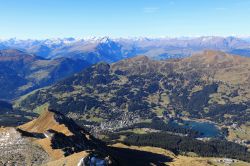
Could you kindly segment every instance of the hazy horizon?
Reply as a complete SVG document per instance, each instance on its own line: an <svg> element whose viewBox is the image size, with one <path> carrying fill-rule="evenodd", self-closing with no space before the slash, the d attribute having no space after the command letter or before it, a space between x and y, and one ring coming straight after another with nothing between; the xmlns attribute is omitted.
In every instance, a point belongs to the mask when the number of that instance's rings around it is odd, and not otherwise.
<svg viewBox="0 0 250 166"><path fill-rule="evenodd" d="M0 41L13 40L25 40L23 41L30 40L54 40L61 39L61 40L66 39L83 40L81 39L89 40L93 39L99 40L105 38L107 38L116 40L123 39L181 39L185 40L201 38L211 38L209 37L218 38L230 38L230 37L234 38L245 39L249 39L250 37L250 35L242 36L217 36L219 35L211 36L202 35L200 36L154 36L134 36L120 37L102 36L86 36L72 37L68 36L62 37L57 37L39 38L20 38L16 37L2 38L0 36Z"/></svg>

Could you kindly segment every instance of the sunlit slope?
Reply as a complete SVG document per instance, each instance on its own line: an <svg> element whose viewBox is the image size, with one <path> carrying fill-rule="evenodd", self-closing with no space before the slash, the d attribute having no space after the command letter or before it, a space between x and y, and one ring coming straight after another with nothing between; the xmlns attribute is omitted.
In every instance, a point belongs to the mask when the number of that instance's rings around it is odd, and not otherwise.
<svg viewBox="0 0 250 166"><path fill-rule="evenodd" d="M129 125L158 116L166 116L187 118L206 119L222 124L228 124L235 123L244 124L249 121L250 93L249 83L250 73L250 59L215 51L205 51L205 52L183 59L160 61L155 61L143 56L133 58L120 61L111 65L104 63L100 63L89 68L81 72L50 87L44 88L27 95L16 102L16 108L25 111L35 111L40 107L48 105L76 120L93 122L98 125L102 122L105 128L122 127ZM121 124L118 122L121 118L125 121Z"/></svg>

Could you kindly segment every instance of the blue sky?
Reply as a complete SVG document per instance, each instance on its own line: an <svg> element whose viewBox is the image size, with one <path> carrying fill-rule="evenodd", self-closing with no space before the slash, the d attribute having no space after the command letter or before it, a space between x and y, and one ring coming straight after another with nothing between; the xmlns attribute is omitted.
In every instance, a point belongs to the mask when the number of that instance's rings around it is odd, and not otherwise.
<svg viewBox="0 0 250 166"><path fill-rule="evenodd" d="M146 36L150 37L169 36L173 37L184 36L229 36L233 35L242 36L246 35L250 37L250 0L0 0L0 38L43 38L66 37L106 36L117 37L133 37Z"/></svg>

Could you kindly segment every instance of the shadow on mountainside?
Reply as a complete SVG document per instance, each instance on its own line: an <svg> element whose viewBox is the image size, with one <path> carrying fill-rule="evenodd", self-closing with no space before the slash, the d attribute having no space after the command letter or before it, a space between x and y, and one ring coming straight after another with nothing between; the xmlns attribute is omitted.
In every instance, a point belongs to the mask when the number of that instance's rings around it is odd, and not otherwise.
<svg viewBox="0 0 250 166"><path fill-rule="evenodd" d="M134 165L139 166L151 166L152 164L154 165L161 166L165 165L164 163L168 162L172 162L173 160L172 158L159 154L148 152L136 150L121 148L114 147L110 147L109 152L116 161L118 161L119 165L124 166Z"/></svg>

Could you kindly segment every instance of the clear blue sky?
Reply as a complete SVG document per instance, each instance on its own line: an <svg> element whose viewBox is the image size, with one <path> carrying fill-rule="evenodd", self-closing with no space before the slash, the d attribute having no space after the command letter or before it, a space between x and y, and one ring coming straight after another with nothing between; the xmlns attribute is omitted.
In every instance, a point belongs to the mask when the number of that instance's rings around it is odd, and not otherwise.
<svg viewBox="0 0 250 166"><path fill-rule="evenodd" d="M0 38L10 38L14 37L21 38L41 38L64 37L104 36L118 37L137 36L146 36L150 37L167 36L190 36L213 35L221 36L240 35L246 35L250 36L250 0L0 0Z"/></svg>

